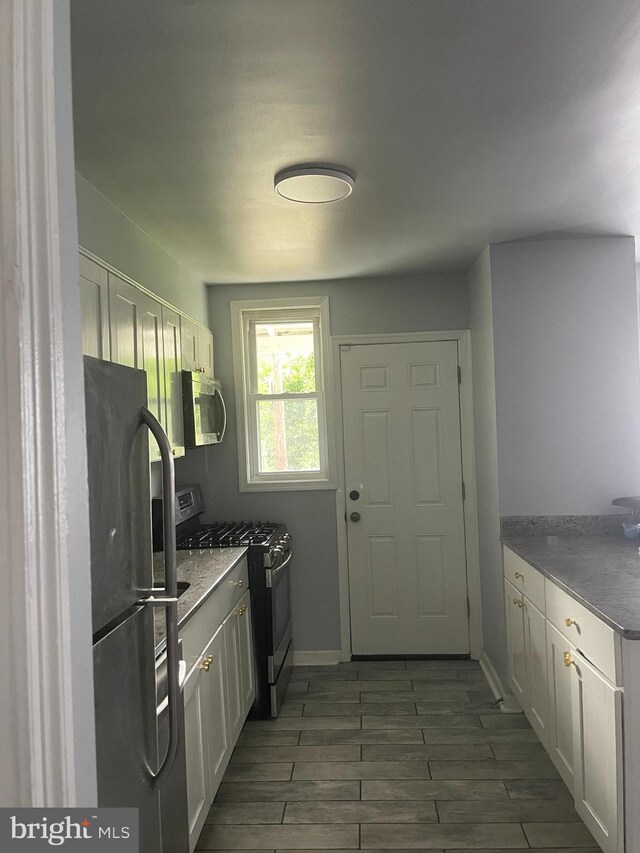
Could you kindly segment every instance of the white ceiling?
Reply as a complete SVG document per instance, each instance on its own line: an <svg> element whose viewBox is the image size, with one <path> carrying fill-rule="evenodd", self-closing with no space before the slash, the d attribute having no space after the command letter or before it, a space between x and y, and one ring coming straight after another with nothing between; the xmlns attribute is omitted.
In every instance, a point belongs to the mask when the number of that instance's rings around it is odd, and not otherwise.
<svg viewBox="0 0 640 853"><path fill-rule="evenodd" d="M286 281L467 268L487 243L541 234L640 233L640 5L637 0L71 0L77 170L179 260L211 282ZM357 174L353 196L335 205L303 206L282 200L273 190L273 175L284 167L301 162L343 165Z"/></svg>

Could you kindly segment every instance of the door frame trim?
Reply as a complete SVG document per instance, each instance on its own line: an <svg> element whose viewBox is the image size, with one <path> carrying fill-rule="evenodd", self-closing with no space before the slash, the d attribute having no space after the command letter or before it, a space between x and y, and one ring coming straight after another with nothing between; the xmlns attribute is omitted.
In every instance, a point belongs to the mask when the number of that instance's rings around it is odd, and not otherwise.
<svg viewBox="0 0 640 853"><path fill-rule="evenodd" d="M0 806L46 807L90 806L97 801L95 766L86 449L73 157L68 0L0 0L0 185L1 258L0 363L0 533L6 570L5 589L0 605L0 639L5 650L0 670L3 685L0 708L6 731L0 738Z"/></svg>
<svg viewBox="0 0 640 853"><path fill-rule="evenodd" d="M349 590L349 568L345 514L347 509L346 500L342 389L340 355L340 346L348 346L398 343L455 341L458 345L458 363L463 375L459 388L461 435L462 470L466 493L463 505L465 524L465 541L467 568L467 585L470 609L469 622L470 655L474 659L480 659L483 647L478 531L474 427L473 410L471 340L471 330L453 330L406 333L346 335L332 336L333 364L337 390L335 402L335 442L337 462L338 486L336 494L336 516L338 559L341 646L342 661L351 660L351 628Z"/></svg>

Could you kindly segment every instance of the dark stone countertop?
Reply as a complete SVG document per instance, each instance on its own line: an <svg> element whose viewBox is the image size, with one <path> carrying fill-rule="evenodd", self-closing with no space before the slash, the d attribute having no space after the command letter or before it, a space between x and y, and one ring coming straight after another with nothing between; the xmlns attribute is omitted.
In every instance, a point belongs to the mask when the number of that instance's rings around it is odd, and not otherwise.
<svg viewBox="0 0 640 853"><path fill-rule="evenodd" d="M624 637L633 640L640 640L640 539L629 540L618 534L605 535L575 535L502 537L502 542Z"/></svg>
<svg viewBox="0 0 640 853"><path fill-rule="evenodd" d="M247 551L246 547L211 549L193 551L177 551L177 576L179 581L187 581L191 586L178 598L178 623L181 629L208 597L220 584L224 578L237 564ZM164 609L158 608L154 616L156 656L163 650L166 634ZM156 583L162 581L164 568L164 552L156 552L153 556L153 570Z"/></svg>

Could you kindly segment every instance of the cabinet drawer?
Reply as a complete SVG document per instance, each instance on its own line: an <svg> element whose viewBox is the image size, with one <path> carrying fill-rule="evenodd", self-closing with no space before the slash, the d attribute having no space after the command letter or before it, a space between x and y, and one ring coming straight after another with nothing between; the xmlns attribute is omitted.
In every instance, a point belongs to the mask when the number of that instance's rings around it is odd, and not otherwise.
<svg viewBox="0 0 640 853"><path fill-rule="evenodd" d="M545 611L545 595L544 576L506 546L504 546L504 575L520 592L524 593L531 602L543 612Z"/></svg>
<svg viewBox="0 0 640 853"><path fill-rule="evenodd" d="M546 611L547 618L556 628L565 637L602 673L614 684L616 684L616 636L613 630L549 579L545 579Z"/></svg>
<svg viewBox="0 0 640 853"><path fill-rule="evenodd" d="M217 629L223 622L232 608L238 603L248 589L248 572L246 556L234 567L186 624L181 628L179 634L183 644L183 654L187 667L187 672L198 661L205 647Z"/></svg>

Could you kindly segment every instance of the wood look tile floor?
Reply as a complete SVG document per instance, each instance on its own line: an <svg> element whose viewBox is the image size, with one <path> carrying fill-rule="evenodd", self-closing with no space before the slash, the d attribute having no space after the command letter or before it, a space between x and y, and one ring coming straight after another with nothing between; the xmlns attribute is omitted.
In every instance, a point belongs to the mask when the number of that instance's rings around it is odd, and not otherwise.
<svg viewBox="0 0 640 853"><path fill-rule="evenodd" d="M329 851L373 850L392 851L429 850L436 853L458 850L482 850L486 853L526 850L541 853L598 853L599 848L575 811L571 797L524 715L503 715L497 708L477 662L451 661L365 661L326 667L296 667L281 716L273 721L247 721L198 843L199 851L251 850L255 853L291 853L302 850Z"/></svg>

